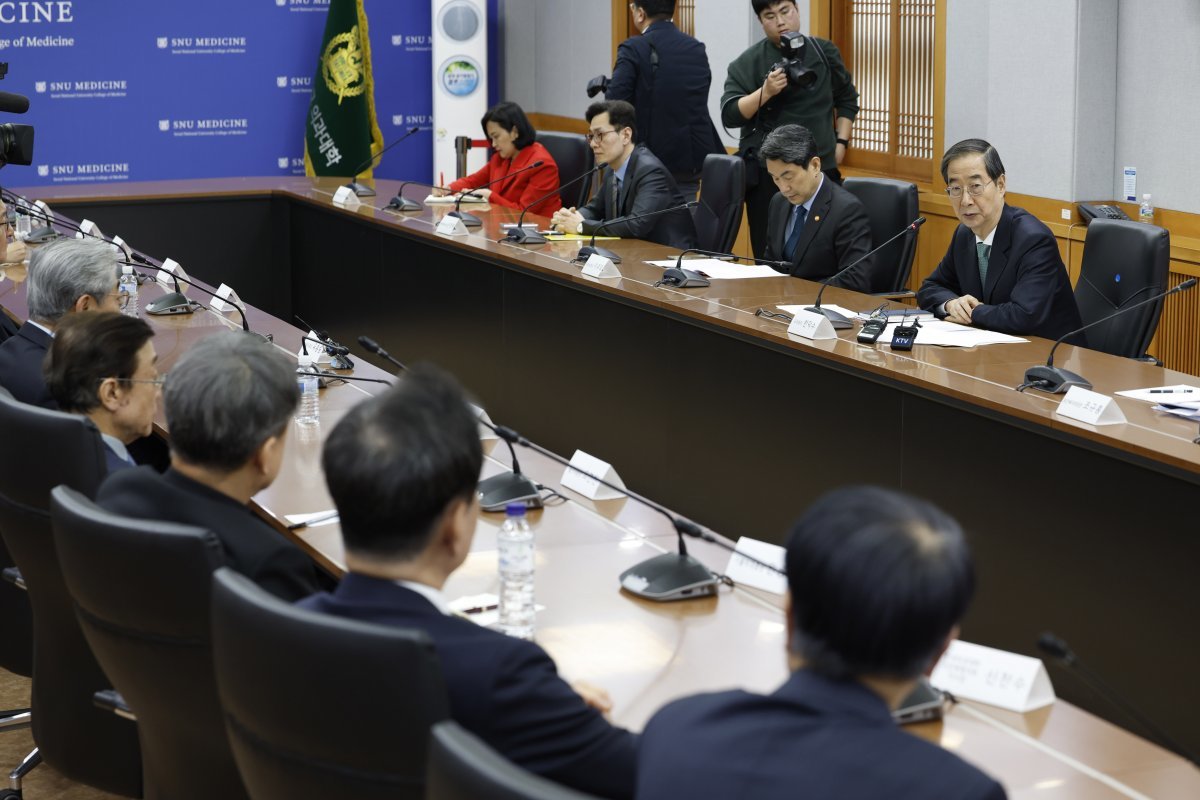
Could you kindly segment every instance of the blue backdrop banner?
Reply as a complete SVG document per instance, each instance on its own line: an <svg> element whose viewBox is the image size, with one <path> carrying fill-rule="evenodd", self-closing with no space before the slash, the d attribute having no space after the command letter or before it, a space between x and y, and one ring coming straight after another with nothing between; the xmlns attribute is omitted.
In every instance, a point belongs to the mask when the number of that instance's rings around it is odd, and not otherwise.
<svg viewBox="0 0 1200 800"><path fill-rule="evenodd" d="M303 175L304 128L329 0L0 0L0 60L11 65L0 90L29 96L31 109L23 116L0 114L0 121L34 124L36 134L33 166L6 166L0 174L0 184L28 186L238 176ZM432 174L432 120L431 13L429 0L364 0L369 23L378 120L386 143L416 125L422 130L384 156L376 176L429 181ZM497 0L488 0L489 35L494 41Z"/></svg>

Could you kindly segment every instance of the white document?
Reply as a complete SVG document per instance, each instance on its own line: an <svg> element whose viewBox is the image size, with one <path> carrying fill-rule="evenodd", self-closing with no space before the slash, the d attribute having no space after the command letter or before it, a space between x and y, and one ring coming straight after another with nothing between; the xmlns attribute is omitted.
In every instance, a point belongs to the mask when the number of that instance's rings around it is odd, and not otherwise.
<svg viewBox="0 0 1200 800"><path fill-rule="evenodd" d="M742 536L736 544L735 553L731 555L725 570L726 575L736 583L752 587L781 595L786 594L788 588L786 576L775 572L761 565L742 557L739 553L743 553L761 561L785 570L785 559L786 551L784 547Z"/></svg>
<svg viewBox="0 0 1200 800"><path fill-rule="evenodd" d="M1022 713L1051 704L1056 698L1045 668L1041 660L955 639L938 662L930 678L930 683L935 687L959 697Z"/></svg>
<svg viewBox="0 0 1200 800"><path fill-rule="evenodd" d="M933 345L947 347L962 347L966 348L994 344L1027 342L1023 338L935 319L926 319L921 321L921 326L915 341L915 345ZM879 344L890 344L895 328L899 326L900 319L894 323L890 323L885 331L877 340ZM911 317L908 324L912 323Z"/></svg>
<svg viewBox="0 0 1200 800"><path fill-rule="evenodd" d="M859 313L834 304L822 303L821 309L827 309L842 315L848 319L852 319ZM809 305L780 305L776 307L793 316L798 313L812 307L810 303Z"/></svg>
<svg viewBox="0 0 1200 800"><path fill-rule="evenodd" d="M711 258L698 258L690 259L684 258L681 267L698 272L705 277L716 280L756 278L778 278L787 276L767 266L754 264L737 263ZM666 268L676 267L677 259L664 259L645 262L651 265Z"/></svg>
<svg viewBox="0 0 1200 800"><path fill-rule="evenodd" d="M300 514L284 515L290 526L316 527L324 525L334 524L339 521L339 516L336 510L318 511L317 512Z"/></svg>
<svg viewBox="0 0 1200 800"><path fill-rule="evenodd" d="M1170 403L1162 403L1152 407L1152 410L1162 412L1190 420L1200 420L1200 403L1196 402L1172 402Z"/></svg>
<svg viewBox="0 0 1200 800"><path fill-rule="evenodd" d="M1176 384L1176 385L1153 387L1141 389L1127 390L1116 392L1116 395L1154 403L1172 403L1191 400L1200 402L1200 386L1193 386L1185 384Z"/></svg>
<svg viewBox="0 0 1200 800"><path fill-rule="evenodd" d="M424 199L424 204L439 204L443 205L447 204L452 205L457 202L459 195L455 194L451 194L440 196L435 196L431 194ZM470 204L483 204L488 202L481 197L468 195L463 197L462 202L463 205Z"/></svg>

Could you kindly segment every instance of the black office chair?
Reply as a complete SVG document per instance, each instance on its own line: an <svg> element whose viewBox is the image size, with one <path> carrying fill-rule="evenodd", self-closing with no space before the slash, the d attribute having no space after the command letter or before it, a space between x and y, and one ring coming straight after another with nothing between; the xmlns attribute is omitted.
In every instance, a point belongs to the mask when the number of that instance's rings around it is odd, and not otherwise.
<svg viewBox="0 0 1200 800"><path fill-rule="evenodd" d="M580 134L560 132L539 131L536 137L537 141L542 144L554 159L558 167L560 184L568 182L594 167L594 155L584 136ZM564 207L578 207L584 205L590 196L592 181L584 180L560 189L560 198Z"/></svg>
<svg viewBox="0 0 1200 800"><path fill-rule="evenodd" d="M919 216L918 188L912 183L893 179L856 177L845 179L844 188L856 196L864 205L870 225L872 241L876 247L899 233ZM918 232L899 238L874 256L871 271L871 293L912 296L906 289L917 247Z"/></svg>
<svg viewBox="0 0 1200 800"><path fill-rule="evenodd" d="M20 573L0 538L0 624L0 668L16 675L27 677L32 676L32 613ZM29 708L18 708L0 711L0 730L18 729L28 727L30 723ZM0 397L11 399L11 394L0 386ZM8 317L0 310L0 322Z"/></svg>
<svg viewBox="0 0 1200 800"><path fill-rule="evenodd" d="M697 246L702 249L719 252L730 252L736 239L741 224L745 189L745 163L740 157L710 153L705 159L702 169L699 202L691 211L697 235Z"/></svg>
<svg viewBox="0 0 1200 800"><path fill-rule="evenodd" d="M1161 227L1131 221L1095 219L1088 226L1080 274L1074 294L1083 324L1088 324L1167 289L1170 253L1170 233ZM1160 300L1117 317L1110 322L1089 329L1086 334L1089 348L1128 358L1147 358L1146 351L1157 330L1164 302Z"/></svg>
<svg viewBox="0 0 1200 800"><path fill-rule="evenodd" d="M434 725L431 732L426 796L428 800L477 800L484 797L490 800L596 800L594 796L563 786L519 767L506 759L480 739L450 719Z"/></svg>
<svg viewBox="0 0 1200 800"><path fill-rule="evenodd" d="M358 800L423 798L429 726L448 715L448 705L436 653L428 637L421 632L367 624L299 609L276 598L225 566L214 574L212 620L214 657L218 688L233 753L250 796L256 800L326 800L333 797L353 797Z"/></svg>
<svg viewBox="0 0 1200 800"><path fill-rule="evenodd" d="M85 636L102 668L137 719L140 734L147 796L171 798L248 798L229 747L214 676L210 621L212 573L224 563L222 547L214 534L201 528L161 522L129 519L101 509L79 493L62 485L52 491L51 516L61 568Z"/></svg>
<svg viewBox="0 0 1200 800"><path fill-rule="evenodd" d="M9 778L18 797L21 779L43 759L68 778L116 794L137 797L141 795L141 764L136 725L93 706L93 694L111 685L98 665L82 633L60 569L50 523L49 508L51 488L63 484L92 497L106 472L103 444L94 425L86 418L26 405L9 398L0 398L0 441L4 442L5 458L0 459L0 533L22 576L33 611L34 650L32 684L32 732L37 748Z"/></svg>

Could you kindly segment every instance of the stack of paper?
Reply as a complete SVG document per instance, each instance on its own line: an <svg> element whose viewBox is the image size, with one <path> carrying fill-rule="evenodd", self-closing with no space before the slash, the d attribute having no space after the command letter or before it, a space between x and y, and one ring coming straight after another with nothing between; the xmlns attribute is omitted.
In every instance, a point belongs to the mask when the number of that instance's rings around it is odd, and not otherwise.
<svg viewBox="0 0 1200 800"><path fill-rule="evenodd" d="M761 265L735 263L709 258L683 259L682 267L699 273L703 277L716 280L723 280L732 279L784 277L783 273L778 272L770 267ZM664 268L672 268L676 266L677 259L666 259L646 262L652 265Z"/></svg>
<svg viewBox="0 0 1200 800"><path fill-rule="evenodd" d="M934 319L921 320L919 331L915 341L917 345L932 345L948 347L972 347L993 344L1027 342L1023 338ZM890 344L895 327L899 327L899 321L890 324L877 341L881 344Z"/></svg>
<svg viewBox="0 0 1200 800"><path fill-rule="evenodd" d="M1172 404L1194 400L1200 401L1200 387L1191 386L1184 384L1164 386L1130 390L1116 392L1117 395L1154 403Z"/></svg>
<svg viewBox="0 0 1200 800"><path fill-rule="evenodd" d="M431 195L425 197L424 204L454 204L458 199L458 194L451 194L440 196ZM482 204L488 202L482 198L477 196L468 195L463 197L462 204Z"/></svg>

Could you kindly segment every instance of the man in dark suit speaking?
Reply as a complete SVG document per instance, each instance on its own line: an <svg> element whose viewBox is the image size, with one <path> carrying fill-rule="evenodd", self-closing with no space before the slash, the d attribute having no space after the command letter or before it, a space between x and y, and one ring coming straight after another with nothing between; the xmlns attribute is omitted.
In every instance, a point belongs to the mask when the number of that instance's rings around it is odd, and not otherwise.
<svg viewBox="0 0 1200 800"><path fill-rule="evenodd" d="M791 677L770 696L737 690L686 698L665 707L648 724L639 743L638 800L689 798L888 798L898 800L937 798L1000 800L1006 795L998 783L945 749L899 729L891 714L954 638L974 590L973 566L958 523L930 504L893 491L872 487L849 487L829 493L813 504L795 526L787 543L786 566L789 590L786 606Z"/></svg>
<svg viewBox="0 0 1200 800"><path fill-rule="evenodd" d="M769 204L765 259L791 262L788 273L796 277L819 281L830 277L868 253L871 248L870 225L864 208L857 198L823 174L816 142L811 132L801 125L791 124L778 127L764 139L759 151L760 160L779 190ZM831 284L868 293L871 287L870 271L873 260L866 259Z"/></svg>
<svg viewBox="0 0 1200 800"><path fill-rule="evenodd" d="M1033 335L1054 339L1083 325L1053 233L1040 220L1022 209L1008 206L1005 201L1006 181L1005 169L995 148L982 139L967 139L952 146L944 155L940 167L954 211L960 222L944 258L918 291L918 305L949 321L1015 335ZM1074 344L1087 345L1082 333L1069 340Z"/></svg>
<svg viewBox="0 0 1200 800"><path fill-rule="evenodd" d="M603 235L649 240L676 249L694 248L696 240L691 214L685 209L650 217L606 224L620 217L633 217L682 205L685 201L671 175L661 161L643 145L634 145L635 111L632 105L623 101L593 103L585 113L590 129L588 139L597 163L608 166L600 189L585 207L559 209L552 218L552 226L565 233L592 234L598 231Z"/></svg>
<svg viewBox="0 0 1200 800"><path fill-rule="evenodd" d="M604 797L632 797L634 783L635 741L630 732L611 726L596 708L608 709L607 696L593 688L568 685L556 672L555 664L539 645L494 631L452 614L441 587L469 555L479 513L476 488L483 457L477 423L455 381L438 370L418 367L405 374L395 388L355 406L330 433L323 452L324 475L339 512L348 572L335 592L317 595L300 603L306 608L356 620L422 630L430 636L438 653L453 718L515 763L555 781Z"/></svg>

